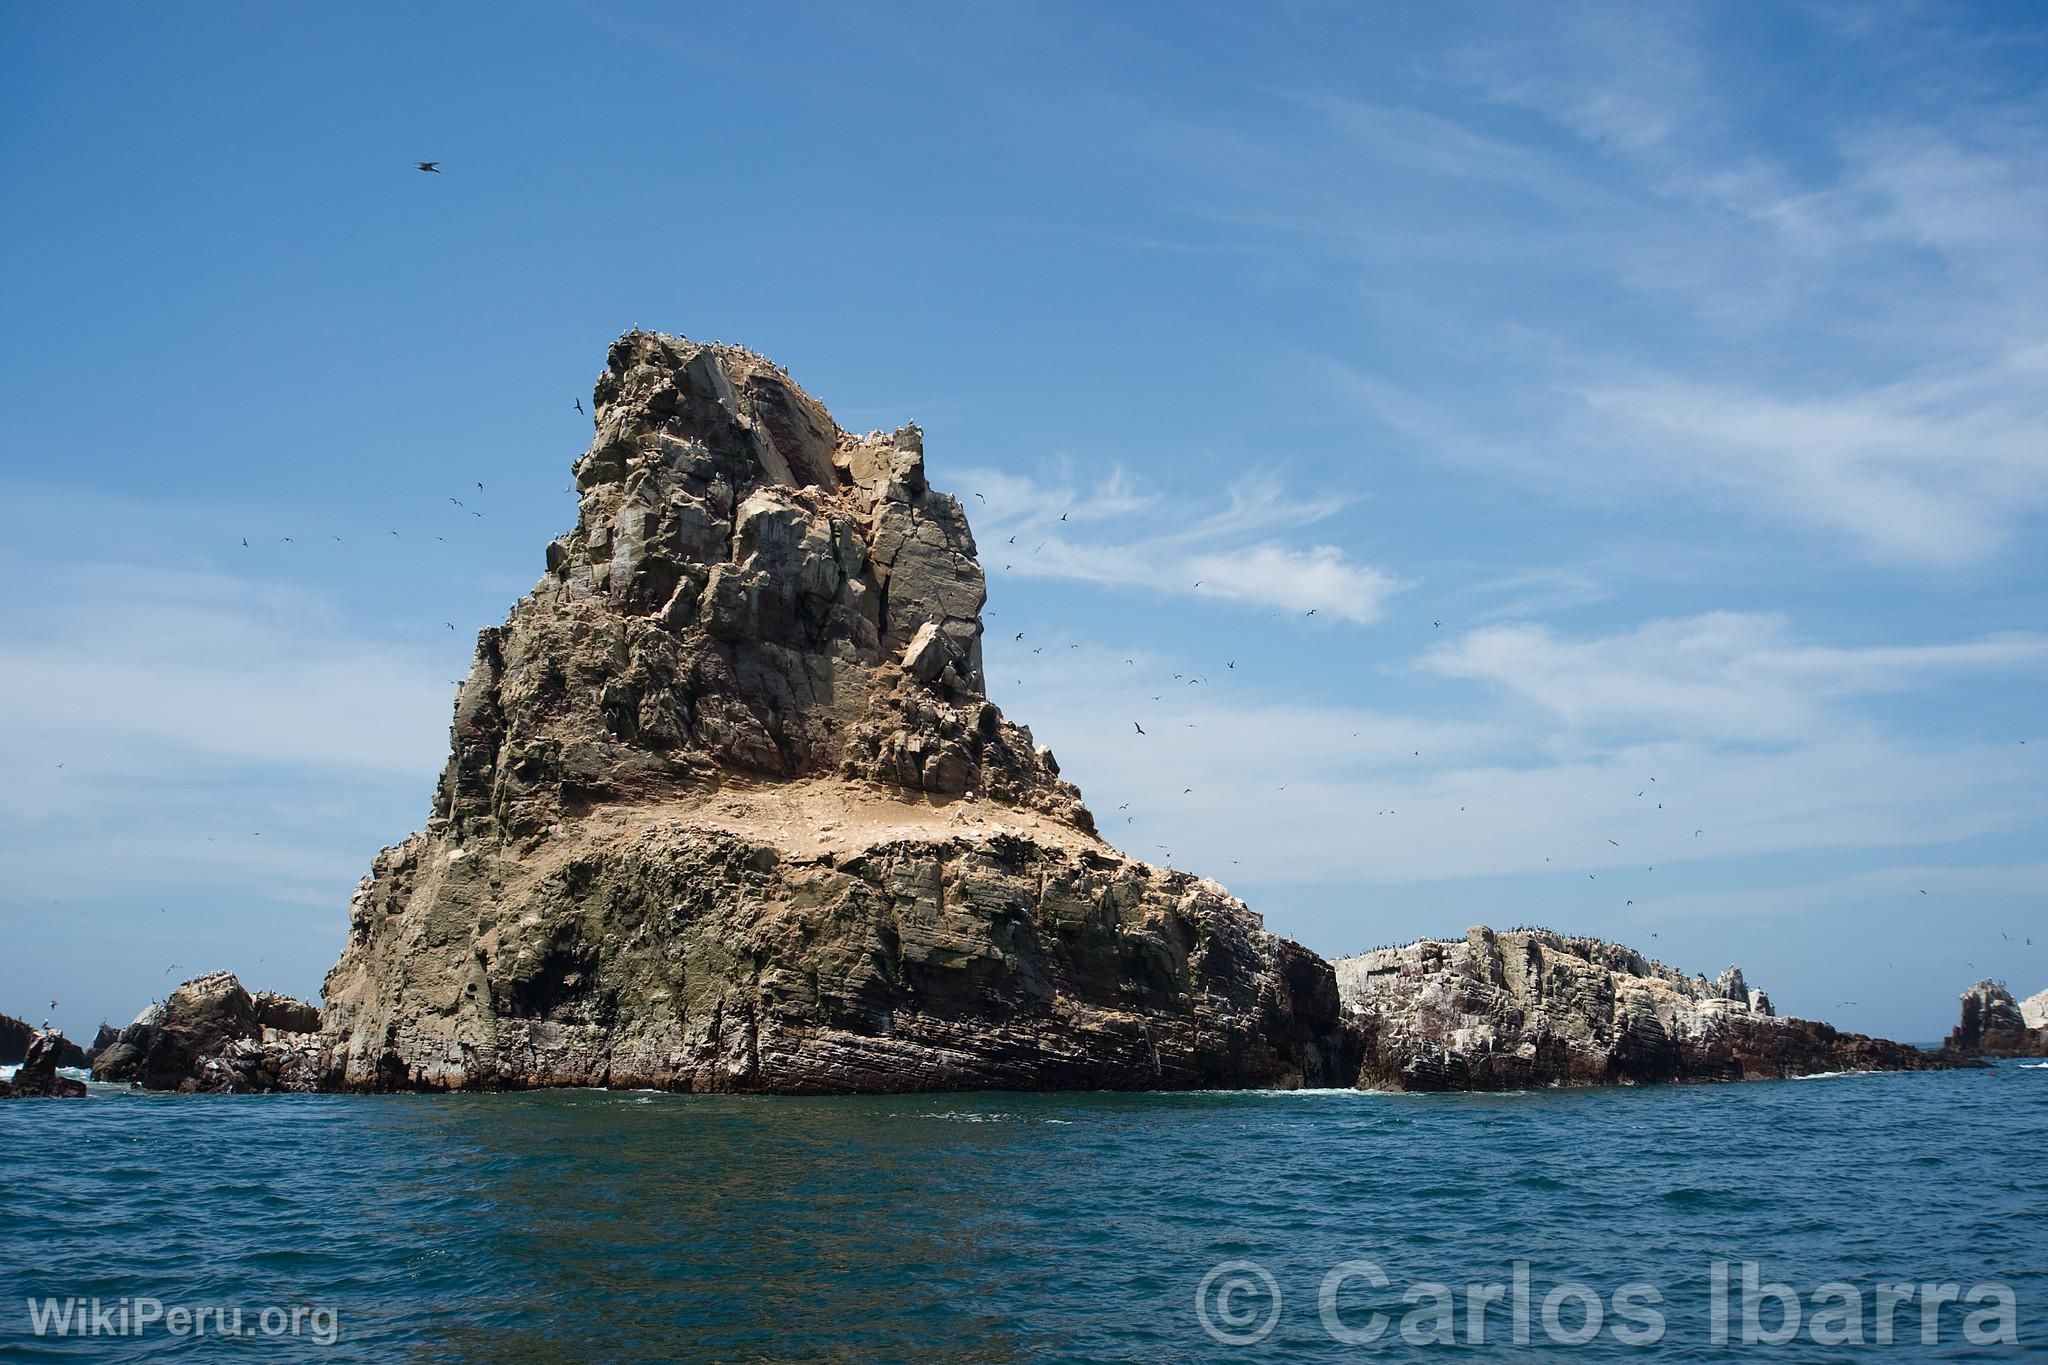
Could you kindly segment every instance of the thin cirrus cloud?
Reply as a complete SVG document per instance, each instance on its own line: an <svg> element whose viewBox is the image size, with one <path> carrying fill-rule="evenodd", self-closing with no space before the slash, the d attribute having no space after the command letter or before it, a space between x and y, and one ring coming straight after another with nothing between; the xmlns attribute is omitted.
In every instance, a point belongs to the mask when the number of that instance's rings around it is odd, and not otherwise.
<svg viewBox="0 0 2048 1365"><path fill-rule="evenodd" d="M364 777L414 776L430 771L447 723L449 693L429 653L353 633L337 619L330 602L316 593L219 574L134 565L81 566L50 592L1 612L11 643L0 663L0 691L16 720L5 747L19 762L54 771L139 775L239 768L307 769Z"/></svg>
<svg viewBox="0 0 2048 1365"><path fill-rule="evenodd" d="M1271 487L1239 486L1220 509L1197 508L1142 489L1126 473L1114 472L1093 488L983 470L962 472L985 566L989 571L1236 603L1369 624L1382 617L1387 601L1408 584L1337 545L1302 538L1300 530L1326 520L1346 505L1341 497L1292 498Z"/></svg>
<svg viewBox="0 0 2048 1365"><path fill-rule="evenodd" d="M1340 87L1277 92L1254 119L1217 129L1195 114L1155 117L1132 134L1138 150L1199 181L1189 214L1284 240L1323 271L1354 280L1377 325L1412 340L1402 354L1320 354L1331 388L1432 460L1506 473L1549 497L1595 507L1692 499L1716 515L1793 530L1787 547L1914 569L1972 570L2013 549L2048 503L2048 270L2035 242L2048 215L2048 147L2038 106L1987 87L1900 88L1885 104L1832 101L1791 139L1757 129L1749 74L1683 9L1630 14L1592 6L1551 11L1444 56L1435 107L1403 106L1394 90L1369 103ZM1883 66L1900 42L1940 46L1939 19L1895 15L1869 32L1819 35ZM1525 305L1563 295L1577 306Z"/></svg>
<svg viewBox="0 0 2048 1365"><path fill-rule="evenodd" d="M1843 648L1796 640L1785 618L1770 614L1716 612L1685 618L1652 621L1634 629L1586 639L1565 639L1541 625L1516 623L1481 628L1426 654L1418 667L1441 676L1483 682L1540 710L1571 731L1628 731L1640 737L1687 736L1734 742L1789 742L1809 735L1824 721L1829 703L1841 698L1910 689L1949 676L1989 670L2048 670L2048 636L2017 632L1950 644Z"/></svg>
<svg viewBox="0 0 2048 1365"><path fill-rule="evenodd" d="M1848 537L1878 556L1934 566L1968 565L1997 551L2028 513L2048 497L2048 347L2035 347L1953 377L1930 377L1838 395L1779 396L1759 389L1688 383L1668 378L1585 389L1588 422L1611 450L1649 451L1675 475L1710 481L1725 497L1768 497L1787 518Z"/></svg>

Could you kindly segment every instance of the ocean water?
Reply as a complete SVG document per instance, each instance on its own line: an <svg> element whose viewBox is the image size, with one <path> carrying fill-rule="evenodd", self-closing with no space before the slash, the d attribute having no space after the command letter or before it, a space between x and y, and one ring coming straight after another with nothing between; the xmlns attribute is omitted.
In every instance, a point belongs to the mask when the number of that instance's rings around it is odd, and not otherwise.
<svg viewBox="0 0 2048 1365"><path fill-rule="evenodd" d="M624 1360L1013 1361L1355 1360L1366 1357L1822 1360L1875 1352L1880 1285L1911 1283L1915 1297L1892 1309L1893 1355L1900 1359L2048 1358L2048 1070L2007 1064L1986 1072L1854 1076L1729 1086L1483 1096L1357 1094L975 1095L786 1100L603 1092L454 1097L126 1097L0 1105L0 1360L393 1360L567 1362ZM1743 1262L1755 1263L1757 1331L1783 1332L1779 1290L1796 1304L1799 1330L1781 1345L1744 1340ZM1938 1301L1924 1326L1922 1284L1951 1285L1988 1315L1967 1338L1966 1306ZM73 1336L37 1335L29 1302L72 1312ZM1860 1298L1861 1350L1828 1344L1847 1329L1846 1290ZM1716 1262L1726 1265L1725 1342L1715 1340ZM1524 1279L1526 1345L1516 1343L1518 1262ZM236 1307L243 1335L223 1342L219 1328Z"/></svg>

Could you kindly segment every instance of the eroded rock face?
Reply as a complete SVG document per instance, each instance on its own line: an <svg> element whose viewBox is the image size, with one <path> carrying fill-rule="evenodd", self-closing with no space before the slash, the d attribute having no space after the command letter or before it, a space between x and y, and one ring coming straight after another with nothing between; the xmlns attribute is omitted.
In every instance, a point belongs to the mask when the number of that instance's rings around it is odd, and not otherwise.
<svg viewBox="0 0 2048 1365"><path fill-rule="evenodd" d="M615 343L596 388L595 439L577 464L578 526L548 546L546 576L501 627L485 631L456 707L451 754L426 831L383 853L353 900L349 941L324 990L324 1020L350 1087L431 1088L600 1084L788 1092L959 1088L1328 1084L1348 1082L1333 973L1324 962L1274 935L1220 887L1124 858L1095 837L1092 819L1051 758L984 696L981 641L984 583L961 504L928 486L918 428L851 436L771 363L738 349L637 332Z"/></svg>
<svg viewBox="0 0 2048 1365"><path fill-rule="evenodd" d="M1836 1030L1823 1023L1774 1017L1767 999L1732 968L1714 981L1684 975L1620 945L1537 930L1495 931L1475 926L1462 940L1422 941L1334 962L1347 1019L1362 1032L1361 1087L1414 1090L1483 1090L1674 1081L1755 1079L1843 1070L1920 1068L1941 1063L1915 1048Z"/></svg>
<svg viewBox="0 0 2048 1365"><path fill-rule="evenodd" d="M1944 1050L1955 1054L1982 1057L2027 1057L2048 1056L2048 1028L2030 1023L2026 1008L2021 1006L2003 983L1982 979L1961 995L1959 1024L1944 1043ZM2027 1001L2027 1007L2039 1007L2048 991Z"/></svg>
<svg viewBox="0 0 2048 1365"><path fill-rule="evenodd" d="M1005 720L983 694L980 611L986 590L960 503L926 485L921 434L914 426L858 437L843 431L775 365L741 349L636 332L616 342L596 387L596 438L574 469L581 500L576 528L547 547L547 574L503 626L484 631L457 703L452 748L429 832L457 838L529 838L595 804L645 802L733 777L779 780L830 774L949 797L975 792L1090 828L1079 794L1037 759L1029 733Z"/></svg>
<svg viewBox="0 0 2048 1365"><path fill-rule="evenodd" d="M1091 1087L1129 1088L1343 1083L1343 1057L1322 1041L1338 1022L1335 980L1321 960L1261 929L1258 918L1212 883L1149 867L1082 840L974 830L873 843L841 853L800 853L680 816L580 842L563 859L538 866L483 851L455 860L423 839L381 870L380 882L402 906L432 909L388 941L363 943L366 977L400 984L396 1001L330 993L329 1011L350 1041L345 1070L351 1084L412 1088L593 1084L782 1092Z"/></svg>

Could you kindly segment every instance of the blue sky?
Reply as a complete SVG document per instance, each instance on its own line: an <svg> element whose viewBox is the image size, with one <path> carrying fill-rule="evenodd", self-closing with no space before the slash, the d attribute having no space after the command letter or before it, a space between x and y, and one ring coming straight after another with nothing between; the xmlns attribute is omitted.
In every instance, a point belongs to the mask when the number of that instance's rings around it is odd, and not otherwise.
<svg viewBox="0 0 2048 1365"><path fill-rule="evenodd" d="M354 881L425 816L470 638L538 579L545 542L574 518L566 472L589 430L577 413L611 338L632 325L745 343L780 360L851 429L922 423L934 482L967 498L991 581L990 692L1050 745L1123 847L1219 877L1283 931L1326 953L1519 921L1621 938L1691 971L1738 962L1789 1011L1924 1041L1951 1025L1957 991L1983 974L2048 987L2048 628L2048 253L2048 20L2036 6L1097 6L659 7L589 5L10 7L0 14L0 507L0 701L0 1007L86 1033L206 968L311 996L339 949Z"/></svg>

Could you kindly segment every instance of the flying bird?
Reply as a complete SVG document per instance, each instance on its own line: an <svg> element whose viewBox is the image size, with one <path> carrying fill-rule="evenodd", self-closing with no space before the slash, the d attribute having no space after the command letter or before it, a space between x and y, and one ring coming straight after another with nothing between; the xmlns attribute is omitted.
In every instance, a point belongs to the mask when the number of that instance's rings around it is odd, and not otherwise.
<svg viewBox="0 0 2048 1365"><path fill-rule="evenodd" d="M1305 613L1305 616L1311 616L1315 615L1318 609L1312 608Z"/></svg>
<svg viewBox="0 0 2048 1365"><path fill-rule="evenodd" d="M416 169L421 172L432 173L440 173L437 161L421 161L416 164Z"/></svg>
<svg viewBox="0 0 2048 1365"><path fill-rule="evenodd" d="M1134 722L1134 728L1139 735L1144 735L1148 732L1144 731L1141 724Z"/></svg>

